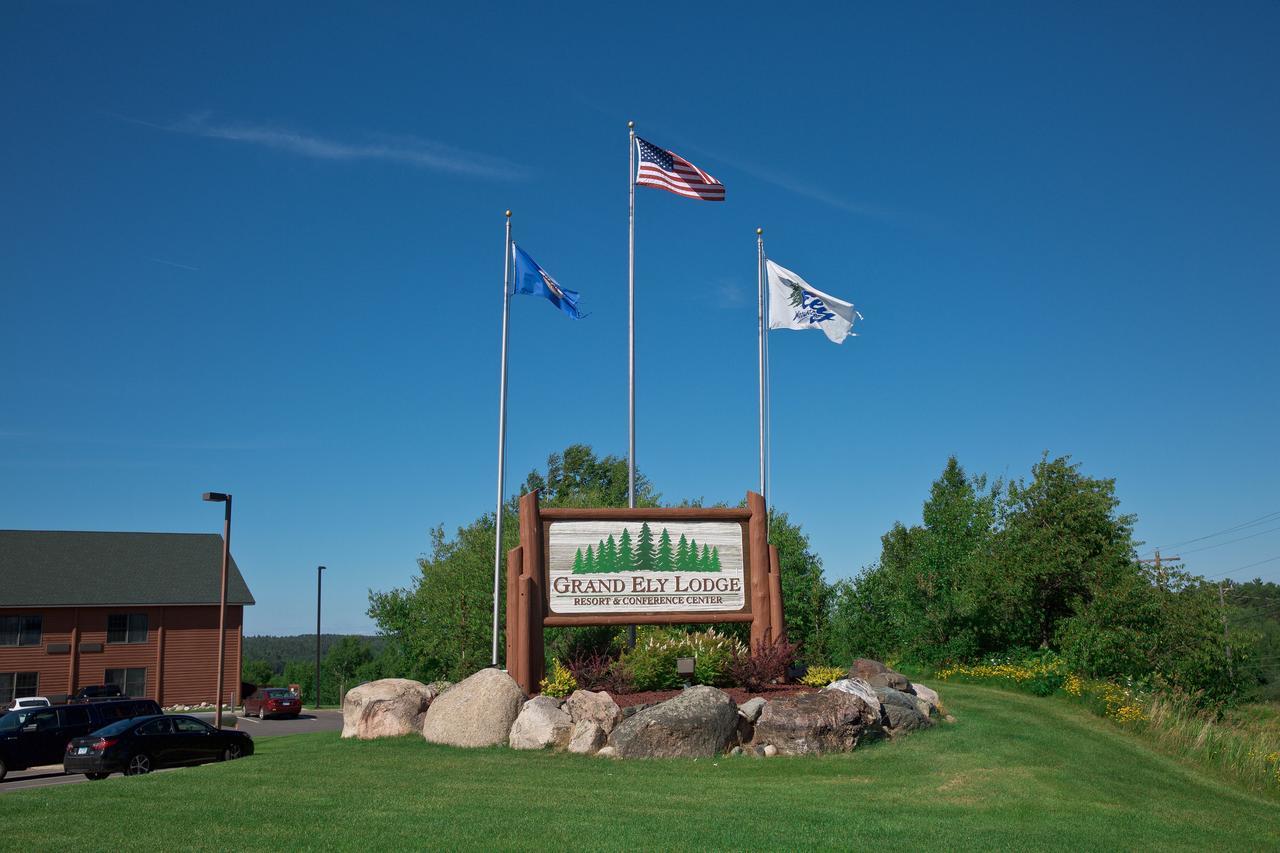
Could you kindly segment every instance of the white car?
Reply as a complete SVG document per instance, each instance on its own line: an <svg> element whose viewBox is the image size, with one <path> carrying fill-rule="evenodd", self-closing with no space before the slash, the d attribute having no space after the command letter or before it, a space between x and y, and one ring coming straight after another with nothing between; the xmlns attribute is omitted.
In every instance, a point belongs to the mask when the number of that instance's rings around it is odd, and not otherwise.
<svg viewBox="0 0 1280 853"><path fill-rule="evenodd" d="M52 704L46 697L20 697L15 699L6 710L13 710L31 708L48 707Z"/></svg>

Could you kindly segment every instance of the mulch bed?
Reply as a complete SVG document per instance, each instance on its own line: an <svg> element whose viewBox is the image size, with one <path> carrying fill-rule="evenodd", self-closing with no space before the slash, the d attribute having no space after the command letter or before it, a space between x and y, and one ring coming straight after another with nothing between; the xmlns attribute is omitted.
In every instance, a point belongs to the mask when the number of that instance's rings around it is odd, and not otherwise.
<svg viewBox="0 0 1280 853"><path fill-rule="evenodd" d="M767 699L804 693L817 692L818 688L796 684L772 685L759 692L749 692L741 688L720 688L732 698L739 705L757 696ZM664 691L650 691L622 694L609 693L619 707L624 707L665 701L678 695L681 690L666 690Z"/></svg>

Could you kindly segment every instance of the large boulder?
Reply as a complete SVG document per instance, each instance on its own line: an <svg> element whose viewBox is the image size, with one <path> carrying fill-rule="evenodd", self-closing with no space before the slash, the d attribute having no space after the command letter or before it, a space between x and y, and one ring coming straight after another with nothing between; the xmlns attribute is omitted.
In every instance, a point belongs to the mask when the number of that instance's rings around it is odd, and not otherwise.
<svg viewBox="0 0 1280 853"><path fill-rule="evenodd" d="M748 700L738 707L739 713L745 717L749 723L754 724L759 717L767 701L761 697L755 697Z"/></svg>
<svg viewBox="0 0 1280 853"><path fill-rule="evenodd" d="M686 689L671 699L640 711L627 718L613 730L609 740L618 757L631 758L687 757L710 757L721 751L734 740L739 716L736 704L728 695L713 687L700 685Z"/></svg>
<svg viewBox="0 0 1280 853"><path fill-rule="evenodd" d="M563 749L568 743L574 726L569 714L562 710L560 700L549 696L538 696L525 702L510 730L508 742L512 749L541 749L551 746Z"/></svg>
<svg viewBox="0 0 1280 853"><path fill-rule="evenodd" d="M606 744L607 734L594 720L585 719L574 724L567 748L569 752L581 754L594 754Z"/></svg>
<svg viewBox="0 0 1280 853"><path fill-rule="evenodd" d="M860 698L870 706L878 719L881 713L881 701L875 690L868 682L861 678L838 679L823 690L844 692Z"/></svg>
<svg viewBox="0 0 1280 853"><path fill-rule="evenodd" d="M758 746L774 746L782 754L798 754L844 752L853 750L864 730L879 724L879 714L858 696L839 690L824 690L819 692L798 694L776 698L766 704L756 724L753 743Z"/></svg>
<svg viewBox="0 0 1280 853"><path fill-rule="evenodd" d="M936 708L940 705L940 698L937 692L925 685L913 682L911 685L912 691L918 697L928 702Z"/></svg>
<svg viewBox="0 0 1280 853"><path fill-rule="evenodd" d="M371 739L404 735L421 731L425 713L438 692L432 687L410 679L390 678L365 683L349 690L343 698L343 738Z"/></svg>
<svg viewBox="0 0 1280 853"><path fill-rule="evenodd" d="M866 680L873 688L889 688L904 692L911 692L911 682L904 676L892 670L887 671L871 675Z"/></svg>
<svg viewBox="0 0 1280 853"><path fill-rule="evenodd" d="M860 658L853 661L849 670L849 678L859 678L865 680L869 680L870 676L888 671L888 667L882 663L871 659Z"/></svg>
<svg viewBox="0 0 1280 853"><path fill-rule="evenodd" d="M885 704L885 712L887 720L886 732L893 738L916 730L930 727L932 723L928 716L922 714L915 708L906 708L896 704Z"/></svg>
<svg viewBox="0 0 1280 853"><path fill-rule="evenodd" d="M623 720L622 710L608 693L583 690L576 690L567 699L564 706L575 724L587 721L594 722L607 736Z"/></svg>
<svg viewBox="0 0 1280 853"><path fill-rule="evenodd" d="M516 682L506 673L495 668L486 668L461 681L433 700L424 719L422 733L425 739L432 742L464 747L488 746L507 743L511 729L521 710L525 697Z"/></svg>
<svg viewBox="0 0 1280 853"><path fill-rule="evenodd" d="M875 693L883 705L890 706L890 705L912 710L917 708L916 701L916 697L891 688L882 688L876 688Z"/></svg>

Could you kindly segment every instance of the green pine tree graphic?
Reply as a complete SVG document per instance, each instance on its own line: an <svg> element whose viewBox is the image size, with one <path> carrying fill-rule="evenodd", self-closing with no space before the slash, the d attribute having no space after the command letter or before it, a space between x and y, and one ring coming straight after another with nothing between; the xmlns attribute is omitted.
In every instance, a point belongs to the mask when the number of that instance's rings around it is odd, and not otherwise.
<svg viewBox="0 0 1280 853"><path fill-rule="evenodd" d="M663 526L659 539L654 569L665 572L674 570L673 551L671 540L668 530Z"/></svg>

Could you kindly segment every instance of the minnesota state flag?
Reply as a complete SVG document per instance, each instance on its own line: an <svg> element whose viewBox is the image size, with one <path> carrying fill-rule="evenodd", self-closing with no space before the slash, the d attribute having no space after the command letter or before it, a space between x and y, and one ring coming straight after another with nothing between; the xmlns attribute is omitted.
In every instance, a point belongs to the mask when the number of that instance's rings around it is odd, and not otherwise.
<svg viewBox="0 0 1280 853"><path fill-rule="evenodd" d="M584 316L578 309L579 293L562 287L548 274L525 252L513 243L515 277L513 293L534 295L544 297L564 313L575 319L580 319Z"/></svg>

